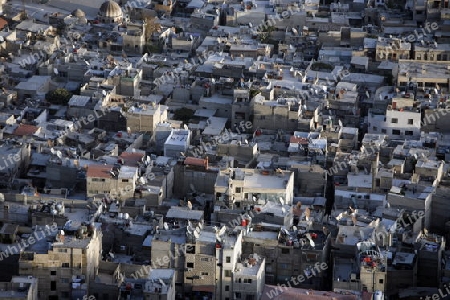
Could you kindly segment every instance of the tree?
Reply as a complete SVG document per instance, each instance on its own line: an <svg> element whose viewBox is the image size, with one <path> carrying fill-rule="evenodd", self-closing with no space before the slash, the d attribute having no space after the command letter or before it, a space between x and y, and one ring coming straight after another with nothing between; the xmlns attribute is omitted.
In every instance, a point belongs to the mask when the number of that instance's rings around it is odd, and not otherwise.
<svg viewBox="0 0 450 300"><path fill-rule="evenodd" d="M59 88L54 90L47 93L46 98L47 101L52 104L67 105L72 96L72 94L67 90L63 88Z"/></svg>
<svg viewBox="0 0 450 300"><path fill-rule="evenodd" d="M145 31L146 41L151 40L152 34L161 30L161 26L158 22L158 19L155 17L146 17L145 20Z"/></svg>

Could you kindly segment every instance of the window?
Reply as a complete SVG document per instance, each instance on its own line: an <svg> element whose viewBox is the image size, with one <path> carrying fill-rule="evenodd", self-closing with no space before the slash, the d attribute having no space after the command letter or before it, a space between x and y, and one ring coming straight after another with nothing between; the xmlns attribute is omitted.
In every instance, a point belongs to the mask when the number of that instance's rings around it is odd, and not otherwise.
<svg viewBox="0 0 450 300"><path fill-rule="evenodd" d="M379 283L382 284L383 284L384 280L383 279L379 279Z"/></svg>
<svg viewBox="0 0 450 300"><path fill-rule="evenodd" d="M186 266L187 264L187 268L194 268L194 263L187 263Z"/></svg>
<svg viewBox="0 0 450 300"><path fill-rule="evenodd" d="M63 249L58 249L58 252L63 253L67 253L67 249L65 248L61 248Z"/></svg>
<svg viewBox="0 0 450 300"><path fill-rule="evenodd" d="M392 118L391 121L391 123L398 123L398 119L396 118Z"/></svg>
<svg viewBox="0 0 450 300"><path fill-rule="evenodd" d="M231 258L232 257L228 256L226 258L226 263L230 263L231 262Z"/></svg>
<svg viewBox="0 0 450 300"><path fill-rule="evenodd" d="M255 296L253 295L246 295L246 300L255 300Z"/></svg>
<svg viewBox="0 0 450 300"><path fill-rule="evenodd" d="M56 291L56 281L51 281L51 291Z"/></svg>
<svg viewBox="0 0 450 300"><path fill-rule="evenodd" d="M195 247L196 246L188 245L186 247L186 253L189 254L195 254Z"/></svg>
<svg viewBox="0 0 450 300"><path fill-rule="evenodd" d="M70 264L68 263L62 263L62 268L69 268L70 266Z"/></svg>
<svg viewBox="0 0 450 300"><path fill-rule="evenodd" d="M241 293L235 293L235 299L241 299Z"/></svg>
<svg viewBox="0 0 450 300"><path fill-rule="evenodd" d="M381 133L387 134L385 133L387 133L386 129L381 129Z"/></svg>
<svg viewBox="0 0 450 300"><path fill-rule="evenodd" d="M225 277L231 277L231 270L225 270Z"/></svg>
<svg viewBox="0 0 450 300"><path fill-rule="evenodd" d="M230 286L228 285L225 286L225 291L229 291L230 290Z"/></svg>
<svg viewBox="0 0 450 300"><path fill-rule="evenodd" d="M210 261L209 260L208 258L201 258L201 261L206 262Z"/></svg>
<svg viewBox="0 0 450 300"><path fill-rule="evenodd" d="M236 187L235 192L237 193L241 193L241 188L240 187Z"/></svg>
<svg viewBox="0 0 450 300"><path fill-rule="evenodd" d="M413 131L405 131L405 135L413 136L411 135L413 135Z"/></svg>
<svg viewBox="0 0 450 300"><path fill-rule="evenodd" d="M103 296L103 300L109 300L109 294L104 293Z"/></svg>
<svg viewBox="0 0 450 300"><path fill-rule="evenodd" d="M375 126L373 126L373 130L376 131L379 129Z"/></svg>
<svg viewBox="0 0 450 300"><path fill-rule="evenodd" d="M69 283L69 278L60 278L60 283Z"/></svg>
<svg viewBox="0 0 450 300"><path fill-rule="evenodd" d="M261 121L262 120L265 120L265 116L260 116Z"/></svg>
<svg viewBox="0 0 450 300"><path fill-rule="evenodd" d="M290 249L288 248L282 248L282 254L290 254Z"/></svg>
<svg viewBox="0 0 450 300"><path fill-rule="evenodd" d="M121 181L126 183L130 181L127 179L121 179L123 180Z"/></svg>
<svg viewBox="0 0 450 300"><path fill-rule="evenodd" d="M51 276L55 276L56 275L56 271L51 271L50 274Z"/></svg>
<svg viewBox="0 0 450 300"><path fill-rule="evenodd" d="M286 263L279 263L278 265L279 269L288 269L290 268L290 264Z"/></svg>
<svg viewBox="0 0 450 300"><path fill-rule="evenodd" d="M201 275L203 276L207 276L210 274L207 272L201 272Z"/></svg>
<svg viewBox="0 0 450 300"><path fill-rule="evenodd" d="M408 119L408 124L411 125L413 124L413 119Z"/></svg>
<svg viewBox="0 0 450 300"><path fill-rule="evenodd" d="M69 292L65 291L66 292L61 292L61 297L65 299L68 298L69 298Z"/></svg>
<svg viewBox="0 0 450 300"><path fill-rule="evenodd" d="M393 136L394 135L400 135L400 130L394 129L392 131Z"/></svg>
<svg viewBox="0 0 450 300"><path fill-rule="evenodd" d="M252 284L250 283L252 283L252 279L244 279L244 283Z"/></svg>

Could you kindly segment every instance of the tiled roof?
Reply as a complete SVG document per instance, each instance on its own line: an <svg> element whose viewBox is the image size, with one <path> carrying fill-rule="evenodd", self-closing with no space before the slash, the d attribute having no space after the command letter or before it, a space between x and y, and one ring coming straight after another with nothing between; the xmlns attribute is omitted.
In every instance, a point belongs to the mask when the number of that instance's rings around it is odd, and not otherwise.
<svg viewBox="0 0 450 300"><path fill-rule="evenodd" d="M111 165L89 165L87 171L87 178L111 178L110 170L111 171L113 167L112 165Z"/></svg>

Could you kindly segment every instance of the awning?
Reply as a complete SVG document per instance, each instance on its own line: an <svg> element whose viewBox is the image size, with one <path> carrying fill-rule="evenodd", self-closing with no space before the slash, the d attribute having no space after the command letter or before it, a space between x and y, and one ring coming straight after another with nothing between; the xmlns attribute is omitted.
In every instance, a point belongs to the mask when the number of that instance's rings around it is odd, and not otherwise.
<svg viewBox="0 0 450 300"><path fill-rule="evenodd" d="M215 289L215 286L213 285L200 285L198 286L193 286L192 291L203 292L205 292L214 293Z"/></svg>

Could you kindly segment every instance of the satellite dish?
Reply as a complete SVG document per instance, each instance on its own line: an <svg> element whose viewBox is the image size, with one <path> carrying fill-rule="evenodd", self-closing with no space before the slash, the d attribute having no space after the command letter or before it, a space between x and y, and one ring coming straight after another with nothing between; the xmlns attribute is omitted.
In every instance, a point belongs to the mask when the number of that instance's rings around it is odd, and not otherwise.
<svg viewBox="0 0 450 300"><path fill-rule="evenodd" d="M104 90L102 90L102 94L103 96L107 96L107 92Z"/></svg>
<svg viewBox="0 0 450 300"><path fill-rule="evenodd" d="M57 69L58 68L54 68L53 72L54 70L54 74L58 75L59 73Z"/></svg>
<svg viewBox="0 0 450 300"><path fill-rule="evenodd" d="M186 130L188 130L188 126L185 124L184 123L183 128Z"/></svg>
<svg viewBox="0 0 450 300"><path fill-rule="evenodd" d="M226 231L226 226L225 225L223 226L222 227L217 234L218 236L222 236Z"/></svg>
<svg viewBox="0 0 450 300"><path fill-rule="evenodd" d="M308 233L307 232L306 236L308 239L310 243L311 247L315 247L315 243L312 239L311 235Z"/></svg>
<svg viewBox="0 0 450 300"><path fill-rule="evenodd" d="M62 152L58 150L57 149L56 154L58 157L58 158L62 159Z"/></svg>
<svg viewBox="0 0 450 300"><path fill-rule="evenodd" d="M283 216L286 212L286 210L283 206L281 209Z"/></svg>
<svg viewBox="0 0 450 300"><path fill-rule="evenodd" d="M299 229L295 226L293 226L293 230L296 231Z"/></svg>
<svg viewBox="0 0 450 300"><path fill-rule="evenodd" d="M87 66L90 66L90 63L89 62L85 60L86 61L84 61Z"/></svg>
<svg viewBox="0 0 450 300"><path fill-rule="evenodd" d="M164 221L163 226L165 230L169 230L169 227L166 221L165 223Z"/></svg>
<svg viewBox="0 0 450 300"><path fill-rule="evenodd" d="M166 286L166 285L162 279L160 278L159 277L159 281L162 286Z"/></svg>
<svg viewBox="0 0 450 300"><path fill-rule="evenodd" d="M192 203L189 201L187 201L187 207L190 209L188 210L192 210Z"/></svg>
<svg viewBox="0 0 450 300"><path fill-rule="evenodd" d="M55 155L56 153L55 149L54 148L50 148L51 153Z"/></svg>
<svg viewBox="0 0 450 300"><path fill-rule="evenodd" d="M193 233L195 238L198 239L200 235L197 231L194 231Z"/></svg>
<svg viewBox="0 0 450 300"><path fill-rule="evenodd" d="M340 127L343 127L343 124L341 120L339 118L338 122Z"/></svg>
<svg viewBox="0 0 450 300"><path fill-rule="evenodd" d="M4 42L4 37L2 36L0 36L0 43Z"/></svg>
<svg viewBox="0 0 450 300"><path fill-rule="evenodd" d="M109 256L114 259L115 257L113 253L111 252L109 252Z"/></svg>

